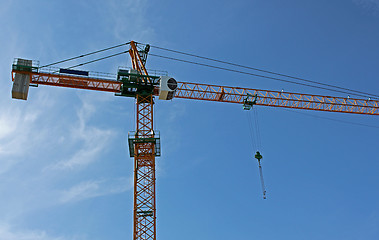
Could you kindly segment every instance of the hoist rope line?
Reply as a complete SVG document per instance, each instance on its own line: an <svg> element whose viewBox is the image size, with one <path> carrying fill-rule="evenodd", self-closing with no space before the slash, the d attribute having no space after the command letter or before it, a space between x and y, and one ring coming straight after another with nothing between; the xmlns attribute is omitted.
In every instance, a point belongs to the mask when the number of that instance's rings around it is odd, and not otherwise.
<svg viewBox="0 0 379 240"><path fill-rule="evenodd" d="M255 125L256 128L257 142L259 150L263 149L262 148L261 139L260 127L259 126L258 111L257 108L254 108L253 110Z"/></svg>
<svg viewBox="0 0 379 240"><path fill-rule="evenodd" d="M253 148L253 153L254 155L254 151L258 150L257 149L257 148L254 138L254 132L252 124L251 115L250 111L249 110L246 114L248 123L249 130L249 134L251 139L251 143Z"/></svg>
<svg viewBox="0 0 379 240"><path fill-rule="evenodd" d="M263 195L263 198L266 199L266 193L264 181L263 177L263 173L262 168L260 162L260 160L258 160L259 166L259 168L261 183Z"/></svg>

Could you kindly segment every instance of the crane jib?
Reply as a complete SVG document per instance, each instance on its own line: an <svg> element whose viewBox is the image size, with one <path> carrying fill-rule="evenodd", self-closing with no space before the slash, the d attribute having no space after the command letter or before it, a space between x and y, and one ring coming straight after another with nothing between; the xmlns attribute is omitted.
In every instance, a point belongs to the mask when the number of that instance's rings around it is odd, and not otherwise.
<svg viewBox="0 0 379 240"><path fill-rule="evenodd" d="M193 99L197 100L223 102L244 104L248 96L257 96L254 100L254 104L264 106L280 107L298 109L322 111L337 112L373 115L379 115L379 101L371 99L359 99L339 97L305 94L266 90L255 89L236 87L231 87L205 84L182 82L178 82L178 88L176 92L175 98Z"/></svg>
<svg viewBox="0 0 379 240"><path fill-rule="evenodd" d="M243 104L248 95L254 96L253 100L256 105L289 108L311 110L348 113L372 115L379 115L379 101L372 99L359 99L338 97L315 95L265 90L223 86L183 82L177 82L177 89L175 93L175 98L180 98L210 101L225 102ZM63 74L51 72L41 72L29 66L21 68L17 65L12 71L12 76L14 83L14 88L12 91L14 98L22 99L26 100L28 88L29 84L36 84L93 90L111 92L118 94L121 93L122 82L116 80L106 79L99 77L91 77L69 74ZM155 85L154 90L154 95L158 95L159 87ZM22 88L17 86L24 86Z"/></svg>

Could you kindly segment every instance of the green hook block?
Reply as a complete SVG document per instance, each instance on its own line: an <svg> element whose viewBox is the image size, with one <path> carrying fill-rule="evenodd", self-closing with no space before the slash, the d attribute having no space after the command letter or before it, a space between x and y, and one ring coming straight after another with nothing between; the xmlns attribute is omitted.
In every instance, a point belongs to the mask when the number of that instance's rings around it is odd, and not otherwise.
<svg viewBox="0 0 379 240"><path fill-rule="evenodd" d="M259 151L257 151L255 155L255 158L259 161L263 158Z"/></svg>

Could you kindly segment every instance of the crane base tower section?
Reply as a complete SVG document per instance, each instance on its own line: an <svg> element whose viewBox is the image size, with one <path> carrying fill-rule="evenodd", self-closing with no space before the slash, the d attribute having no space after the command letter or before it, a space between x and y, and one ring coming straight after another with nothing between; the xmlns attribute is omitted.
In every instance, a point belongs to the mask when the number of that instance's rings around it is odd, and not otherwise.
<svg viewBox="0 0 379 240"><path fill-rule="evenodd" d="M158 139L153 130L153 95L145 96L137 95L137 125L135 133L130 135L130 142L134 149L134 212L134 235L133 240L156 240L156 204L155 185L156 181L155 172L155 163L157 140Z"/></svg>

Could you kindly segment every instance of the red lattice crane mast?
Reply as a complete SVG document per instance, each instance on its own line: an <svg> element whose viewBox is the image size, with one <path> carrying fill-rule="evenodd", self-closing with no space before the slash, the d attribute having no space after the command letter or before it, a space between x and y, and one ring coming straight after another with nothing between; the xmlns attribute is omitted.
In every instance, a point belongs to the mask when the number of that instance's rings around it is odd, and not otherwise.
<svg viewBox="0 0 379 240"><path fill-rule="evenodd" d="M134 206L133 215L134 223L133 240L139 240L156 239L156 228L155 157L160 155L160 140L159 133L153 129L153 113L154 97L159 96L159 99L168 100L176 98L243 104L245 109L249 109L254 105L336 112L372 115L379 115L379 100L369 100L315 95L254 89L183 82L178 82L174 79L167 76L153 76L148 74L145 65L149 49L149 44L143 48L137 48L137 43L131 41L129 52L132 62L133 69L119 69L116 79L106 76L83 71L68 69L59 69L59 71L46 70L38 67L36 63L30 60L17 59L12 67L12 78L13 84L12 97L26 100L29 86L47 85L72 88L94 90L114 93L118 96L132 97L136 99L137 111L137 126L135 131L129 133L129 144L130 156L134 158Z"/></svg>

